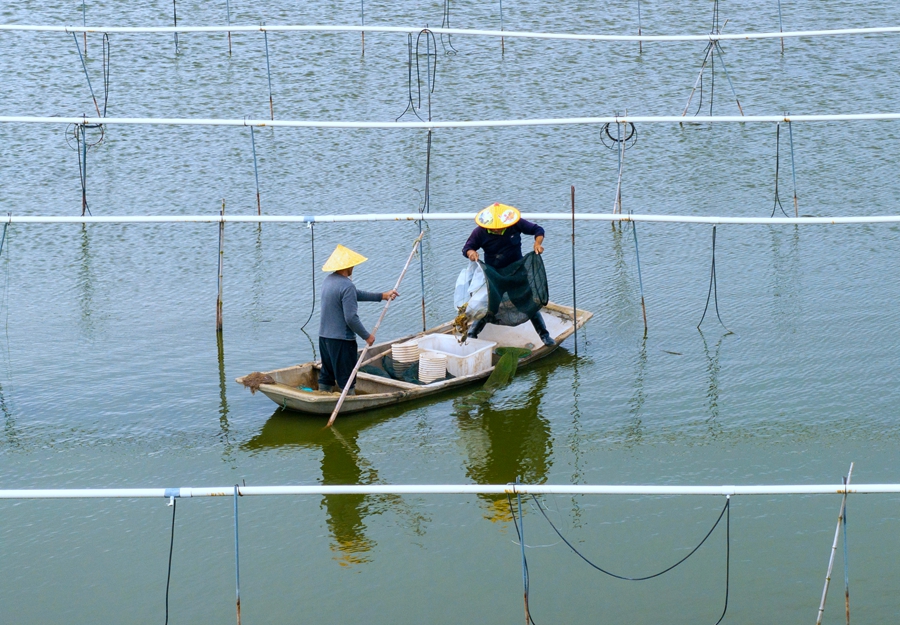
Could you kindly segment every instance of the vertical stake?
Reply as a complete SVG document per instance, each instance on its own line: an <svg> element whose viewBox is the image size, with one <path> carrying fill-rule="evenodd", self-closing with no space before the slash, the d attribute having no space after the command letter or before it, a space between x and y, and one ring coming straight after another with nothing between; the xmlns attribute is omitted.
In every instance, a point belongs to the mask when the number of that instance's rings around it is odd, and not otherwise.
<svg viewBox="0 0 900 625"><path fill-rule="evenodd" d="M638 24L639 28L638 29L638 34L640 38L642 36L641 17L641 4L640 0L638 0ZM639 40L639 54L642 54L642 40Z"/></svg>
<svg viewBox="0 0 900 625"><path fill-rule="evenodd" d="M528 595L529 583L527 569L527 563L525 553L524 520L521 502L521 495L516 487L516 491L519 525L519 534L523 572L524 599L525 619L526 625L531 625L531 620L528 603ZM520 484L520 478L516 477L516 484Z"/></svg>
<svg viewBox="0 0 900 625"><path fill-rule="evenodd" d="M176 0L173 0L173 24L177 29L177 17ZM178 35L176 31L174 34L175 51L177 56L178 50Z"/></svg>
<svg viewBox="0 0 900 625"><path fill-rule="evenodd" d="M578 318L577 313L576 288L575 241L575 188L573 184L571 187L571 236L572 258L572 276L573 298L573 321L574 333L575 355L577 358L578 352L577 329Z"/></svg>
<svg viewBox="0 0 900 625"><path fill-rule="evenodd" d="M851 463L847 478L844 481L844 491L841 504L840 511L828 565L825 583L817 617L816 625L821 625L824 612L826 598L829 586L834 560L839 535L845 513L847 494L847 490L851 478L853 467L853 463Z"/></svg>
<svg viewBox="0 0 900 625"><path fill-rule="evenodd" d="M789 139L791 154L792 175L793 183L793 197L795 212L795 218L798 217L798 201L796 187L796 178L794 160L794 156L792 136L792 128L790 120L788 118ZM785 113L786 118L790 113Z"/></svg>
<svg viewBox="0 0 900 625"><path fill-rule="evenodd" d="M502 6L502 0L499 0L500 18L501 26L500 30L503 31L504 29L503 11ZM505 44L504 40L505 38L501 35L501 54L505 54Z"/></svg>
<svg viewBox="0 0 900 625"><path fill-rule="evenodd" d="M363 29L361 32L361 56L365 56L365 32ZM361 8L360 12L361 22L361 26L365 26L364 15L364 0L361 0L360 3Z"/></svg>
<svg viewBox="0 0 900 625"><path fill-rule="evenodd" d="M239 559L239 544L238 521L238 505L239 487L235 483L234 490L234 522L235 544L236 588L236 603L237 625L241 625L241 611L240 588Z"/></svg>
<svg viewBox="0 0 900 625"><path fill-rule="evenodd" d="M782 13L781 4L780 0L778 0L779 26L779 32L783 33L783 26ZM783 37L780 39L781 43L781 54L784 55L784 41Z"/></svg>
<svg viewBox="0 0 900 625"><path fill-rule="evenodd" d="M272 85L270 67L269 49L268 46L267 30L263 29L265 43L266 63L269 93L270 115L270 119L274 120L274 112L272 90Z"/></svg>
<svg viewBox="0 0 900 625"><path fill-rule="evenodd" d="M82 0L82 7L83 25L86 29L86 14L85 0ZM84 53L86 57L87 54L87 31L85 30L83 33L84 49Z"/></svg>
<svg viewBox="0 0 900 625"><path fill-rule="evenodd" d="M230 57L232 54L231 36L231 32L229 30L227 34L228 46L228 53ZM230 5L229 0L226 0L227 23L230 27L231 22L230 19Z"/></svg>
<svg viewBox="0 0 900 625"><path fill-rule="evenodd" d="M82 159L81 163L82 167L81 175L82 181L82 216L84 216L87 210L86 189L87 161L87 148L85 124L81 124L76 132L80 131L81 137Z"/></svg>
<svg viewBox="0 0 900 625"><path fill-rule="evenodd" d="M221 333L223 326L222 312L223 294L223 263L224 227L225 201L223 198L220 215L218 253L219 251L218 264L218 290L216 310L216 331Z"/></svg>
<svg viewBox="0 0 900 625"><path fill-rule="evenodd" d="M261 215L261 208L259 184L258 173L257 159L255 145L255 139L254 126L250 125L252 149L253 153L254 169L256 188L256 194L258 215Z"/></svg>
<svg viewBox="0 0 900 625"><path fill-rule="evenodd" d="M632 227L635 246L637 270L638 270L639 283L641 299L641 303L644 326L644 337L646 338L648 328L645 304L642 282L642 279L640 266L638 245L638 241L636 233L636 222L632 222Z"/></svg>

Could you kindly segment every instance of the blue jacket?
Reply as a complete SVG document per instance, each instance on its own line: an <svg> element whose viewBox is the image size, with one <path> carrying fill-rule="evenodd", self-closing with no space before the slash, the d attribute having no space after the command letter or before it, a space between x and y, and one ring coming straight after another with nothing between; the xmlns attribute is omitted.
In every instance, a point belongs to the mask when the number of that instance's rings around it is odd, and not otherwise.
<svg viewBox="0 0 900 625"><path fill-rule="evenodd" d="M370 334L361 322L358 315L358 301L382 301L382 294L357 290L351 279L336 273L332 273L325 277L322 288L319 336L325 338L349 340L355 340L355 333L365 340Z"/></svg>
<svg viewBox="0 0 900 625"><path fill-rule="evenodd" d="M472 232L463 248L462 252L465 257L469 250L484 249L484 260L487 265L500 270L523 257L521 247L521 234L536 236L544 236L545 232L543 228L537 225L522 218L512 226L506 228L503 234L490 234L487 229L478 226Z"/></svg>

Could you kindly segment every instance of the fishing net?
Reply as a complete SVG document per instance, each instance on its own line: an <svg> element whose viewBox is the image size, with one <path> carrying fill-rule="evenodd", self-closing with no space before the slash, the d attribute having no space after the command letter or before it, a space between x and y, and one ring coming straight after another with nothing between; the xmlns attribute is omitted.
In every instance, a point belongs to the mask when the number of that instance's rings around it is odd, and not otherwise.
<svg viewBox="0 0 900 625"><path fill-rule="evenodd" d="M471 321L486 318L487 322L499 325L516 326L532 318L550 299L545 269L541 256L531 251L519 260L501 269L493 268L481 262L470 262L468 267L461 272L456 285L454 304Z"/></svg>
<svg viewBox="0 0 900 625"><path fill-rule="evenodd" d="M256 392L262 384L276 384L275 380L271 375L258 372L253 372L250 374L243 377L242 382L244 386L250 388L252 395Z"/></svg>

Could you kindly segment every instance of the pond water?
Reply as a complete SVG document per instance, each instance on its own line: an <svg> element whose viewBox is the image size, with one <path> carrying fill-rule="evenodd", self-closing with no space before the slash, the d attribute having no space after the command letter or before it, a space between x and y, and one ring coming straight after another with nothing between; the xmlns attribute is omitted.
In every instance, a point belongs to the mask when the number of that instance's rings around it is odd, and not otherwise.
<svg viewBox="0 0 900 625"><path fill-rule="evenodd" d="M485 400L472 402L466 389L417 403L337 420L337 435L237 385L234 377L313 360L318 318L311 282L337 242L369 257L353 276L363 290L387 290L399 274L418 229L414 223L318 224L314 232L302 225L229 224L225 230L223 334L216 335L217 225L12 225L0 256L0 411L0 471L6 488L140 487L317 484L549 483L554 484L838 484L853 461L855 483L898 483L899 230L897 226L718 226L716 234L716 297L698 331L709 289L712 229L702 225L639 224L640 263L649 329L645 337L632 228L579 222L575 255L578 306L595 313L576 345L571 341ZM244 622L523 622L521 557L506 498L465 496L241 498L241 590ZM716 623L728 594L727 623L811 621L818 606L841 499L836 496L734 497L727 544L724 521L691 559L664 576L638 583L602 576L566 548L530 499L523 501L534 622ZM161 500L0 501L0 598L6 623L163 622L172 509ZM437 44L433 120L681 114L704 57L701 43L575 43L456 36ZM567 212L573 184L579 211L605 213L613 209L618 161L595 126L435 130L431 157L430 211L471 212L498 200L531 212ZM86 198L93 216L212 214L256 214L256 192L250 131L239 127L111 126L87 154ZM423 202L427 135L419 130L264 129L254 132L262 212L271 215L415 212ZM775 207L776 131L771 124L645 124L626 153L622 185L623 210L643 214L769 216ZM110 35L109 117L266 118L270 112L263 35L233 34L231 55L221 34L179 34L177 55L171 34ZM728 72L745 114L897 112L900 95L891 69L900 61L895 35L785 39L722 43ZM402 114L410 98L405 34L367 34L363 57L359 33L269 34L273 105L276 119L392 121ZM777 191L786 213L793 215L794 169L800 215L897 215L900 146L897 122L782 124ZM572 544L600 566L627 577L653 574L688 554L710 529L725 505L721 497L575 497L545 497L547 514ZM234 618L233 500L226 498L178 502L169 605L171 622L222 623ZM77 216L81 210L79 162L64 125L0 124L0 213ZM0 34L1 114L71 117L94 109L72 34L4 32ZM898 497L868 495L849 497L848 530L853 619L884 623L897 617ZM425 228L423 278L414 264L378 335L382 340L420 330L423 284L428 326L453 318L452 292L471 222L433 222ZM637 3L516 0L503 5L505 29L589 33L637 33ZM900 9L895 3L818 2L782 2L785 30L897 25ZM235 2L230 3L232 24L359 24L359 3ZM713 3L643 2L640 14L645 35L709 32ZM572 305L570 224L546 222L545 261L553 302ZM172 6L90 2L85 8L88 25L170 25ZM440 26L442 2L365 2L366 24ZM81 24L80 4L9 1L0 10L3 24ZM725 33L778 30L776 1L720 4ZM498 4L450 3L452 27L499 28ZM717 56L714 85L705 71L701 112L739 113ZM225 3L180 2L179 25L223 24ZM838 553L826 621L843 620L843 561ZM90 34L86 64L94 90L102 96L101 35ZM361 304L363 322L372 327L381 307Z"/></svg>

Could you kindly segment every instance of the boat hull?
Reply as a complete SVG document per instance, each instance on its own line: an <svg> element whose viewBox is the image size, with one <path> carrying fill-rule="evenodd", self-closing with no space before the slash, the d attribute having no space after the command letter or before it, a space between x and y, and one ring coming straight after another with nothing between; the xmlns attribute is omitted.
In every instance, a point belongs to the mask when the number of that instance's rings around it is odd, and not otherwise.
<svg viewBox="0 0 900 625"><path fill-rule="evenodd" d="M458 377L423 385L418 385L363 372L357 374L356 395L346 397L340 411L342 415L372 410L428 397L450 390L474 384L488 378L494 368L490 368L471 375ZM479 337L496 342L498 347L525 347L533 350L531 354L520 360L519 367L524 367L547 356L557 349L559 345L592 317L592 313L578 309L573 323L572 309L549 303L542 311L547 326L555 342L552 346L543 345L529 322L513 328L488 324ZM304 391L299 387L316 388L320 362L311 362L266 372L277 384L261 384L258 390L284 409L315 416L331 415L337 403L340 394ZM448 322L429 330L375 345L369 349L367 361L377 363L380 357L391 352L391 344L403 342L429 334L449 334L452 325ZM243 384L244 376L235 380Z"/></svg>

